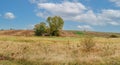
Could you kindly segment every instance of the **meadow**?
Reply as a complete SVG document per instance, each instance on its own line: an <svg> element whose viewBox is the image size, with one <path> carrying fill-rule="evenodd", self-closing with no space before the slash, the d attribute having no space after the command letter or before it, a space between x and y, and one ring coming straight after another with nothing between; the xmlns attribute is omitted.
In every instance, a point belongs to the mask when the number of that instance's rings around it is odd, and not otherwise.
<svg viewBox="0 0 120 65"><path fill-rule="evenodd" d="M95 37L91 39L86 40L86 38L82 37L40 37L32 36L28 37L22 36L10 36L0 35L0 65L120 65L120 38L109 38L99 37ZM88 43L90 44L85 44Z"/></svg>

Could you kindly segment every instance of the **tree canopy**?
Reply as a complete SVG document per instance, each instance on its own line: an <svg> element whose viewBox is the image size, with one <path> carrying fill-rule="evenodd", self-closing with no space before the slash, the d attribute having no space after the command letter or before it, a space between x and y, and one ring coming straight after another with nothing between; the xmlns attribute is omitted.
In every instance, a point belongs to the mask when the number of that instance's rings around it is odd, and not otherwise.
<svg viewBox="0 0 120 65"><path fill-rule="evenodd" d="M50 30L50 34L53 36L58 36L60 31L61 30L62 30L64 23L63 19L62 18L58 16L53 16L55 17L49 17L47 18L47 22L49 25Z"/></svg>
<svg viewBox="0 0 120 65"><path fill-rule="evenodd" d="M41 36L39 35L44 35L46 33L52 36L59 36L60 34L61 29L62 30L64 24L64 20L59 16L55 16L53 17L48 17L45 24L45 22L43 22L39 23L41 24L36 24L34 30L35 30L35 34ZM46 26L46 22L48 25L49 26Z"/></svg>
<svg viewBox="0 0 120 65"><path fill-rule="evenodd" d="M43 36L44 33L46 33L46 27L47 29L46 23L42 22L38 24L36 24L34 29L35 31L35 35L39 36Z"/></svg>

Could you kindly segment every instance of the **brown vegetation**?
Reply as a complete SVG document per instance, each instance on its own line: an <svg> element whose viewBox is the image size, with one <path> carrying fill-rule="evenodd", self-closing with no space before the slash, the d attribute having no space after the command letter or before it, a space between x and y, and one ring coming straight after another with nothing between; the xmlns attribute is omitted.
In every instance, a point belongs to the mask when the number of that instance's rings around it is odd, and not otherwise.
<svg viewBox="0 0 120 65"><path fill-rule="evenodd" d="M15 36L34 36L35 35L33 30L1 30L0 33L0 35L4 35ZM100 32L96 32L86 31L88 32L83 32L84 33L80 35L88 35L98 37L102 37L113 38L110 36L118 36L114 38L119 38L120 36L120 34L118 33L110 33ZM79 35L74 32L80 32L82 31L67 31L63 30L65 31L60 31L60 37L79 37Z"/></svg>
<svg viewBox="0 0 120 65"><path fill-rule="evenodd" d="M0 64L3 65L120 65L120 49L119 47L120 43L120 38L103 38L99 37L91 38L66 37L33 37L15 36L0 36Z"/></svg>
<svg viewBox="0 0 120 65"><path fill-rule="evenodd" d="M33 36L34 35L34 31L32 30L3 30L5 31L0 31L0 35L4 35L17 36Z"/></svg>
<svg viewBox="0 0 120 65"><path fill-rule="evenodd" d="M5 31L0 31L0 35L4 35L17 36L34 36L34 31L32 30L3 30ZM62 31L60 32L60 36L65 37L73 37L78 36L72 32Z"/></svg>

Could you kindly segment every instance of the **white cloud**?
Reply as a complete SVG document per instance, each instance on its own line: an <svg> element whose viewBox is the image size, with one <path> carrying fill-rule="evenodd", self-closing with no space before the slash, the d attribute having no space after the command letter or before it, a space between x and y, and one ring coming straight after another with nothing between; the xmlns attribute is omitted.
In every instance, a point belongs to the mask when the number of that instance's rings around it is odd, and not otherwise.
<svg viewBox="0 0 120 65"><path fill-rule="evenodd" d="M120 10L102 10L101 13L99 13L95 14L94 12L89 10L88 12L81 14L76 16L75 19L72 20L76 20L81 22L85 22L89 24L96 25L108 25L106 24L115 25L119 25L120 23Z"/></svg>
<svg viewBox="0 0 120 65"><path fill-rule="evenodd" d="M102 13L98 15L98 17L99 19L97 20L105 22L107 24L108 23L112 25L119 25L120 23L119 19L120 21L120 10L102 10Z"/></svg>
<svg viewBox="0 0 120 65"><path fill-rule="evenodd" d="M6 12L4 15L5 18L8 19L14 19L15 17L15 15L11 12Z"/></svg>
<svg viewBox="0 0 120 65"><path fill-rule="evenodd" d="M83 26L79 25L77 27L81 30L89 30L87 31L92 30L94 29L89 25L81 25Z"/></svg>
<svg viewBox="0 0 120 65"><path fill-rule="evenodd" d="M120 17L120 10L114 10L111 9L107 10L102 10L102 14L101 15L105 17L112 18L116 18Z"/></svg>
<svg viewBox="0 0 120 65"><path fill-rule="evenodd" d="M95 25L99 25L103 23L99 22L98 23L98 18L97 17L92 10L90 10L85 13L77 15L72 19L70 20L75 20L79 22L85 22L89 24Z"/></svg>
<svg viewBox="0 0 120 65"><path fill-rule="evenodd" d="M120 25L120 10L102 10L101 13L96 13L96 14L92 11L90 10L85 13L74 16L75 17L70 19L73 20L81 22L85 22L92 25L108 25L106 24L115 25Z"/></svg>
<svg viewBox="0 0 120 65"><path fill-rule="evenodd" d="M83 12L83 10L86 10L85 6L80 3L64 2L60 4L50 3L40 3L38 4L38 8L42 9L40 8L42 8L46 10L51 12L52 13L56 13L60 12L60 14L78 14Z"/></svg>
<svg viewBox="0 0 120 65"><path fill-rule="evenodd" d="M107 22L110 24L116 26L120 25L119 23L115 22Z"/></svg>
<svg viewBox="0 0 120 65"><path fill-rule="evenodd" d="M96 13L92 10L89 9L81 3L79 2L72 2L68 0L69 1L65 1L61 0L64 2L57 3L47 2L47 0L44 2L41 0L37 0L37 1L37 3L35 3L37 6L37 10L36 15L40 17L45 18L49 16L53 16L57 15L62 17L64 20L71 21L82 22L92 25L119 25L120 23L120 10L115 10L109 9L101 10L101 11L100 13ZM40 1L42 2L38 2L38 1Z"/></svg>
<svg viewBox="0 0 120 65"><path fill-rule="evenodd" d="M83 4L75 2L70 2L64 1L66 2L58 3L40 3L42 2L38 3L37 2L38 11L37 12L37 16L44 17L45 18L49 16L53 16L56 15L61 16L66 20L71 20L69 19L74 18L74 16L81 14L88 9L83 5Z"/></svg>
<svg viewBox="0 0 120 65"><path fill-rule="evenodd" d="M110 1L115 3L116 5L120 7L120 0L110 0Z"/></svg>
<svg viewBox="0 0 120 65"><path fill-rule="evenodd" d="M73 16L77 16L75 15L80 14L84 12L84 10L86 10L85 6L80 3L68 2L65 2L61 3L56 3L58 4L52 3L38 3L37 6L39 10L38 9L37 16L39 15L41 17L45 17L52 16L56 15L61 16L67 20L70 20L68 19L72 17ZM42 11L40 10L44 10L44 12Z"/></svg>

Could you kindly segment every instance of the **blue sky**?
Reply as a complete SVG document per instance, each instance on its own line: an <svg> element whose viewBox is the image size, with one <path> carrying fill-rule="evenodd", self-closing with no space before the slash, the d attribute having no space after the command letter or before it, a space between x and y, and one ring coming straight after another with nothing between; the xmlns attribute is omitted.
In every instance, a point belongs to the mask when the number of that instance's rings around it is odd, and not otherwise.
<svg viewBox="0 0 120 65"><path fill-rule="evenodd" d="M45 21L48 16L56 16L54 15L60 16L64 19L65 23L64 28L66 30L85 30L83 29L95 31L108 32L120 32L120 0L0 0L0 29L11 29L9 28L18 29L32 29L35 24Z"/></svg>

